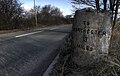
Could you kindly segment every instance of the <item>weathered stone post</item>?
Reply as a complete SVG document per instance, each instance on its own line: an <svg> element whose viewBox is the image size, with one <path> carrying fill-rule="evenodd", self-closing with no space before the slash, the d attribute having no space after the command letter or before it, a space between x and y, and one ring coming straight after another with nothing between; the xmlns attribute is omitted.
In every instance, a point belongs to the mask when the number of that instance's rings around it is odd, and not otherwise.
<svg viewBox="0 0 120 76"><path fill-rule="evenodd" d="M74 18L73 28L72 32L73 42L74 51L72 57L72 61L80 66L87 66L102 59L105 59L108 54L109 45L111 36L111 15L109 11L105 11L102 13L92 9L86 9L82 10L76 11Z"/></svg>

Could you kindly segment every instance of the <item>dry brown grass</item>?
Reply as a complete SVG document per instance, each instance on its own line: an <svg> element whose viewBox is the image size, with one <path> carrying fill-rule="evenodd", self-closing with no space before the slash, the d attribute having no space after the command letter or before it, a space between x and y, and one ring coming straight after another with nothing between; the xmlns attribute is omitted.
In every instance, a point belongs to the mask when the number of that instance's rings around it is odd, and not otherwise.
<svg viewBox="0 0 120 76"><path fill-rule="evenodd" d="M112 36L111 41L109 52L108 58L107 60L100 63L96 64L96 67L88 68L84 69L86 68L77 68L79 67L70 62L70 57L69 59L68 57L66 61L66 57L70 55L70 51L72 51L69 44L70 44L71 38L66 39L66 45L64 46L67 46L68 44L68 47L64 47L67 49L60 50L64 52L61 52L60 57L57 64L55 66L50 76L120 76L120 21L118 21Z"/></svg>

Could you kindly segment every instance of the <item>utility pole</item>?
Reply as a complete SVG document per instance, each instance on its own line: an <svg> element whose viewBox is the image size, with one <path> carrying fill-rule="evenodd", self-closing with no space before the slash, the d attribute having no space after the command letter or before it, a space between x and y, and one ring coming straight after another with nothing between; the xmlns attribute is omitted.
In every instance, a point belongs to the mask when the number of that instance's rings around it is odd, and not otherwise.
<svg viewBox="0 0 120 76"><path fill-rule="evenodd" d="M37 12L36 7L35 0L34 1L34 11L35 21L36 27L37 25Z"/></svg>

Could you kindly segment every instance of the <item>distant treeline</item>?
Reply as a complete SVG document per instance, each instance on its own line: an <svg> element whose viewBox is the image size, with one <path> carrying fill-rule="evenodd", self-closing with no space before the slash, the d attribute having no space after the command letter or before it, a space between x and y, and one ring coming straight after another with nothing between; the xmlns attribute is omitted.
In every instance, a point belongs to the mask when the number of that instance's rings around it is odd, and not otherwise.
<svg viewBox="0 0 120 76"><path fill-rule="evenodd" d="M21 7L22 4L16 0L0 0L0 30L18 29L22 29L36 27L35 22L35 11L36 9L37 17L37 23L38 23L37 27L48 26L53 25L66 24L70 24L72 19L71 20L71 15L68 15L64 17L62 13L59 8L55 7L56 6L46 5L42 7L38 6L35 7L35 9L31 9L30 11L25 11L23 7Z"/></svg>

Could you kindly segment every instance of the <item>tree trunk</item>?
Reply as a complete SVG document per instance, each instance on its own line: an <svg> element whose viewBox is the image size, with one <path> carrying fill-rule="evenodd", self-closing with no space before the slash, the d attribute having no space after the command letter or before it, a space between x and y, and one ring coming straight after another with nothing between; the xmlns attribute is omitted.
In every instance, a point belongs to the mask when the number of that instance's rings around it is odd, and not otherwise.
<svg viewBox="0 0 120 76"><path fill-rule="evenodd" d="M116 22L118 11L119 4L119 0L117 0L116 3L115 14L113 24L112 29L114 29Z"/></svg>
<svg viewBox="0 0 120 76"><path fill-rule="evenodd" d="M107 10L107 0L103 0L104 6L104 10Z"/></svg>
<svg viewBox="0 0 120 76"><path fill-rule="evenodd" d="M111 11L113 11L113 0L109 0L110 8Z"/></svg>
<svg viewBox="0 0 120 76"><path fill-rule="evenodd" d="M96 8L99 12L100 9L99 0L96 0Z"/></svg>

